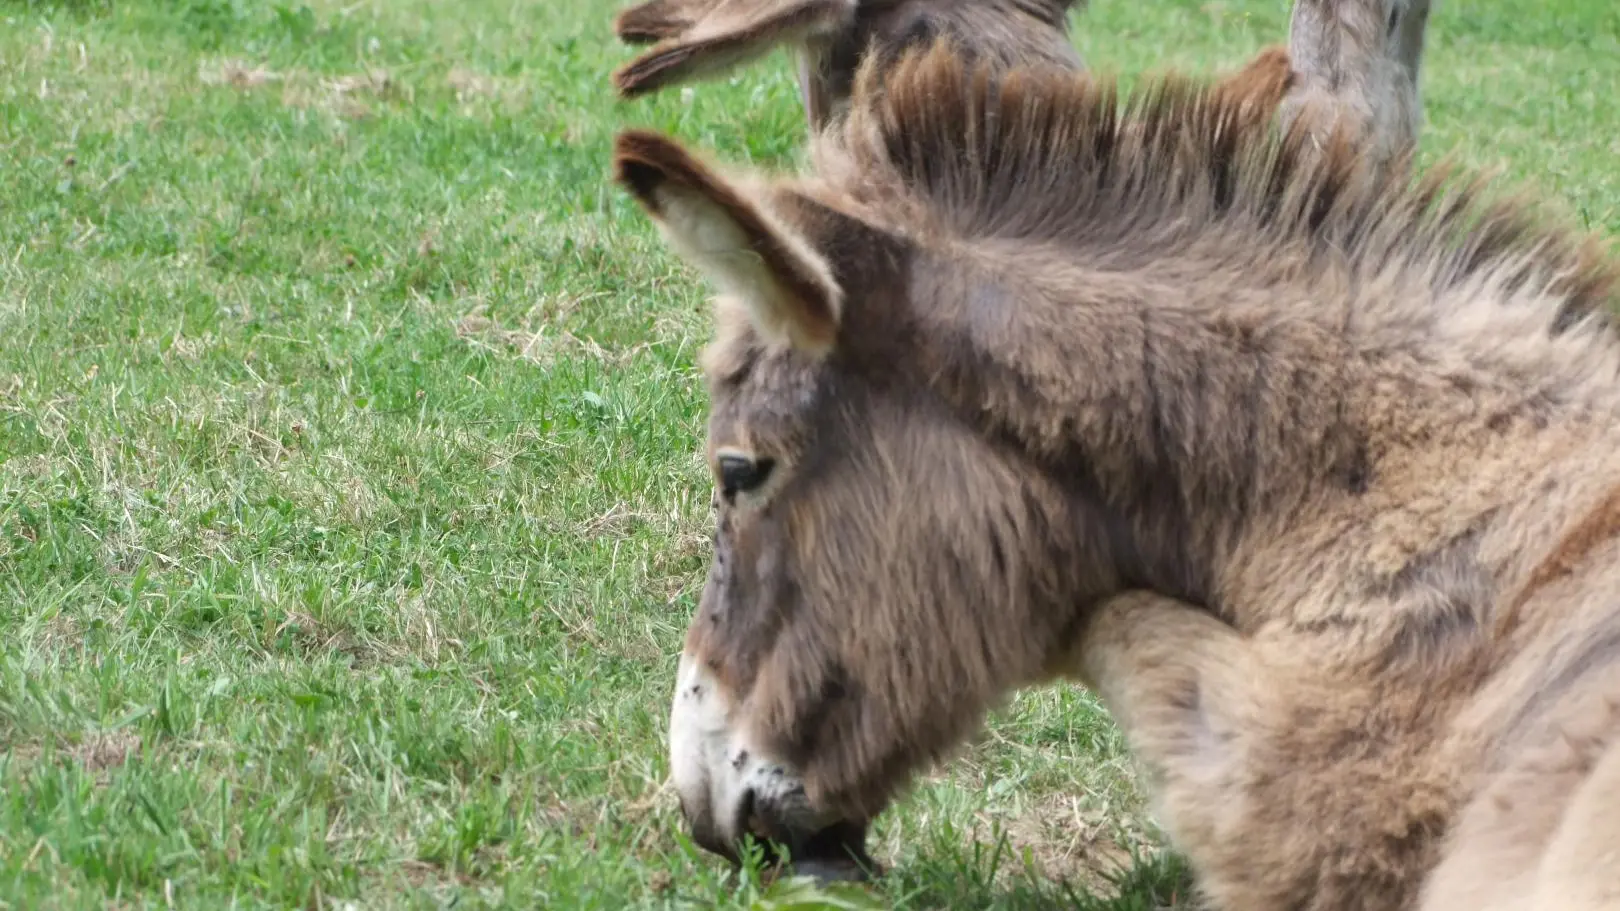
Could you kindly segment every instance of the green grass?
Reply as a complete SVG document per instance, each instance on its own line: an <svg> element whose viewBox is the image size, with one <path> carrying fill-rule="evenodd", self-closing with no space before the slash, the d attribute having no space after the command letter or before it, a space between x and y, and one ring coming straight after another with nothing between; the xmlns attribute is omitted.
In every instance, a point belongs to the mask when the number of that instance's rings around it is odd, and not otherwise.
<svg viewBox="0 0 1620 911"><path fill-rule="evenodd" d="M705 571L709 491L699 452L704 404L692 358L709 333L705 288L659 244L649 223L603 181L612 134L632 122L673 132L728 159L790 165L804 128L786 63L776 56L732 79L627 105L612 100L606 74L629 53L608 36L609 0L379 0L261 3L246 0L0 1L0 908L790 907L685 843L667 787L663 737L675 652ZM1021 694L956 762L929 778L876 828L875 852L895 873L871 893L887 907L1150 908L1185 890L1184 871L1157 844L1116 732L1088 695L1074 688ZM1450 151L1534 182L1595 229L1620 233L1620 9L1610 0L1441 0L1435 13L1426 76L1428 158ZM1285 33L1285 1L1095 0L1075 38L1096 68L1230 67ZM1112 860L1125 864L1118 901L1086 898Z"/></svg>

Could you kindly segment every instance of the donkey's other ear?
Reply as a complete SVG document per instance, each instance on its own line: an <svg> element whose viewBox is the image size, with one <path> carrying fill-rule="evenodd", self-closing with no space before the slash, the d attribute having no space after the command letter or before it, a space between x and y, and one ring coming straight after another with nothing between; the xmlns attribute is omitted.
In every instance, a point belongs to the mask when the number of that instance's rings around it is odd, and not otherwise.
<svg viewBox="0 0 1620 911"><path fill-rule="evenodd" d="M671 85L717 76L762 56L780 45L801 44L816 36L834 33L853 24L857 0L722 0L709 2L705 14L688 19L682 17L704 6L704 0L656 0L620 14L618 32L624 38L626 16L639 10L650 9L641 21L659 24L639 26L643 35L658 33L658 44L613 72L613 82L624 99L645 95ZM677 20L690 23L680 28L671 27Z"/></svg>
<svg viewBox="0 0 1620 911"><path fill-rule="evenodd" d="M648 44L676 37L692 27L723 0L650 0L621 10L614 19L614 32L623 43L634 45Z"/></svg>
<svg viewBox="0 0 1620 911"><path fill-rule="evenodd" d="M751 199L669 138L649 131L629 130L617 136L614 153L614 177L653 218L672 247L725 292L746 304L754 324L763 336L818 355L830 350L836 338L843 294L827 262L802 235L780 222L762 202Z"/></svg>
<svg viewBox="0 0 1620 911"><path fill-rule="evenodd" d="M1246 123L1260 123L1271 120L1281 107L1284 98L1297 82L1288 48L1274 44L1265 48L1245 66L1220 78L1215 84L1215 91L1238 106L1242 120Z"/></svg>

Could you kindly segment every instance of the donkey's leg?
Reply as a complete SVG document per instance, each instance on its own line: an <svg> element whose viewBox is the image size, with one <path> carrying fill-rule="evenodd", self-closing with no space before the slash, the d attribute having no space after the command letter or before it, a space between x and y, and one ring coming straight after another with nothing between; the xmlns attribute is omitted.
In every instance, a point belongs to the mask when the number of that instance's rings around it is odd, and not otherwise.
<svg viewBox="0 0 1620 911"><path fill-rule="evenodd" d="M1450 816L1451 771L1434 763L1431 727L1422 700L1400 699L1398 683L1392 688L1334 667L1314 636L1275 630L1248 638L1199 607L1134 591L1102 604L1080 638L1073 672L1099 693L1146 773L1158 820L1194 868L1200 890L1222 911L1340 911L1411 908L1434 853L1434 835Z"/></svg>
<svg viewBox="0 0 1620 911"><path fill-rule="evenodd" d="M1199 608L1153 594L1131 591L1102 605L1084 633L1070 670L1097 693L1123 732L1135 759L1147 776L1146 786L1157 816L1176 849L1187 856L1198 874L1200 887L1219 909L1281 910L1285 906L1247 880L1270 865L1289 863L1280 855L1257 861L1251 851L1266 852L1267 846L1255 844L1248 775L1254 743L1263 741L1265 727L1254 687L1266 685L1250 644L1228 625Z"/></svg>
<svg viewBox="0 0 1620 911"><path fill-rule="evenodd" d="M1385 162L1415 150L1423 116L1420 86L1421 65L1431 0L1296 0L1290 23L1289 53L1296 71L1296 84L1283 104L1281 120L1285 128L1301 120L1318 142L1338 127L1376 159Z"/></svg>

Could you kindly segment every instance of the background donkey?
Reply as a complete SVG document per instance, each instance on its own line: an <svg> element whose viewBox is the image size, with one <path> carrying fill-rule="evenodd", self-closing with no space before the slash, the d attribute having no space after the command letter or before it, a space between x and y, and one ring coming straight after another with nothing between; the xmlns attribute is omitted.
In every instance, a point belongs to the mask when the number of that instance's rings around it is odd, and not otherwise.
<svg viewBox="0 0 1620 911"><path fill-rule="evenodd" d="M1067 30L1070 12L1085 7L1085 0L652 0L620 11L614 29L625 43L654 45L615 71L614 82L623 97L635 97L694 80L722 75L779 47L791 48L798 58L801 98L811 130L821 130L847 106L855 72L867 55L891 63L904 49L922 46L938 37L949 37L963 53L999 67L1046 65L1072 70L1085 69ZM1295 0L1286 50L1270 47L1230 80L1230 90L1250 96L1268 115L1277 103L1255 91L1279 86L1286 95L1280 100L1284 126L1303 117L1319 142L1339 125L1358 136L1365 153L1384 161L1413 151L1423 118L1419 79L1431 0ZM1279 67L1291 67L1282 82L1270 74Z"/></svg>
<svg viewBox="0 0 1620 911"><path fill-rule="evenodd" d="M1601 249L1433 175L1414 186L1384 181L1342 134L1314 153L1302 128L1281 142L1216 90L1167 78L1122 100L1108 84L1045 68L986 77L939 48L857 81L848 124L816 141L814 174L796 179L729 181L667 139L638 131L620 136L615 174L681 252L719 285L717 338L702 359L711 398L707 451L721 492L714 563L684 645L671 717L671 773L697 841L728 856L744 832L772 838L815 858L846 848L922 767L950 752L1010 690L1074 672L1101 691L1151 775L1161 819L1217 907L1234 909L1601 908L1620 892L1620 866L1611 862L1620 804L1620 332L1596 315L1616 302L1620 271Z"/></svg>

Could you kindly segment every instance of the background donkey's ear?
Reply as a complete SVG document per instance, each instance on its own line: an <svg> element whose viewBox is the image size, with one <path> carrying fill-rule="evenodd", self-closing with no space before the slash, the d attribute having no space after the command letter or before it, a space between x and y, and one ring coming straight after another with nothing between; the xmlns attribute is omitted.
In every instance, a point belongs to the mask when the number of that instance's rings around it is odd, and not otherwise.
<svg viewBox="0 0 1620 911"><path fill-rule="evenodd" d="M720 75L783 45L801 43L814 36L832 33L853 24L857 0L721 0L705 4L705 0L655 0L621 13L616 28L625 41L626 19L634 12L639 23L631 26L632 34L656 35L659 43L614 72L613 81L621 97L634 98L672 85ZM701 17L690 14L707 6Z"/></svg>
<svg viewBox="0 0 1620 911"><path fill-rule="evenodd" d="M1274 45L1262 49L1250 62L1240 69L1220 77L1215 84L1215 92L1237 105L1242 119L1245 123L1261 123L1271 120L1281 107L1284 98L1295 85L1296 79L1291 58L1286 46Z"/></svg>
<svg viewBox="0 0 1620 911"><path fill-rule="evenodd" d="M747 305L754 324L764 336L819 355L830 349L836 338L843 294L828 263L803 235L780 222L760 200L751 199L666 136L633 129L617 136L614 154L614 177L652 216L673 248L726 292Z"/></svg>
<svg viewBox="0 0 1620 911"><path fill-rule="evenodd" d="M619 11L614 21L614 32L623 43L635 45L646 44L677 37L692 27L723 0L651 0Z"/></svg>

